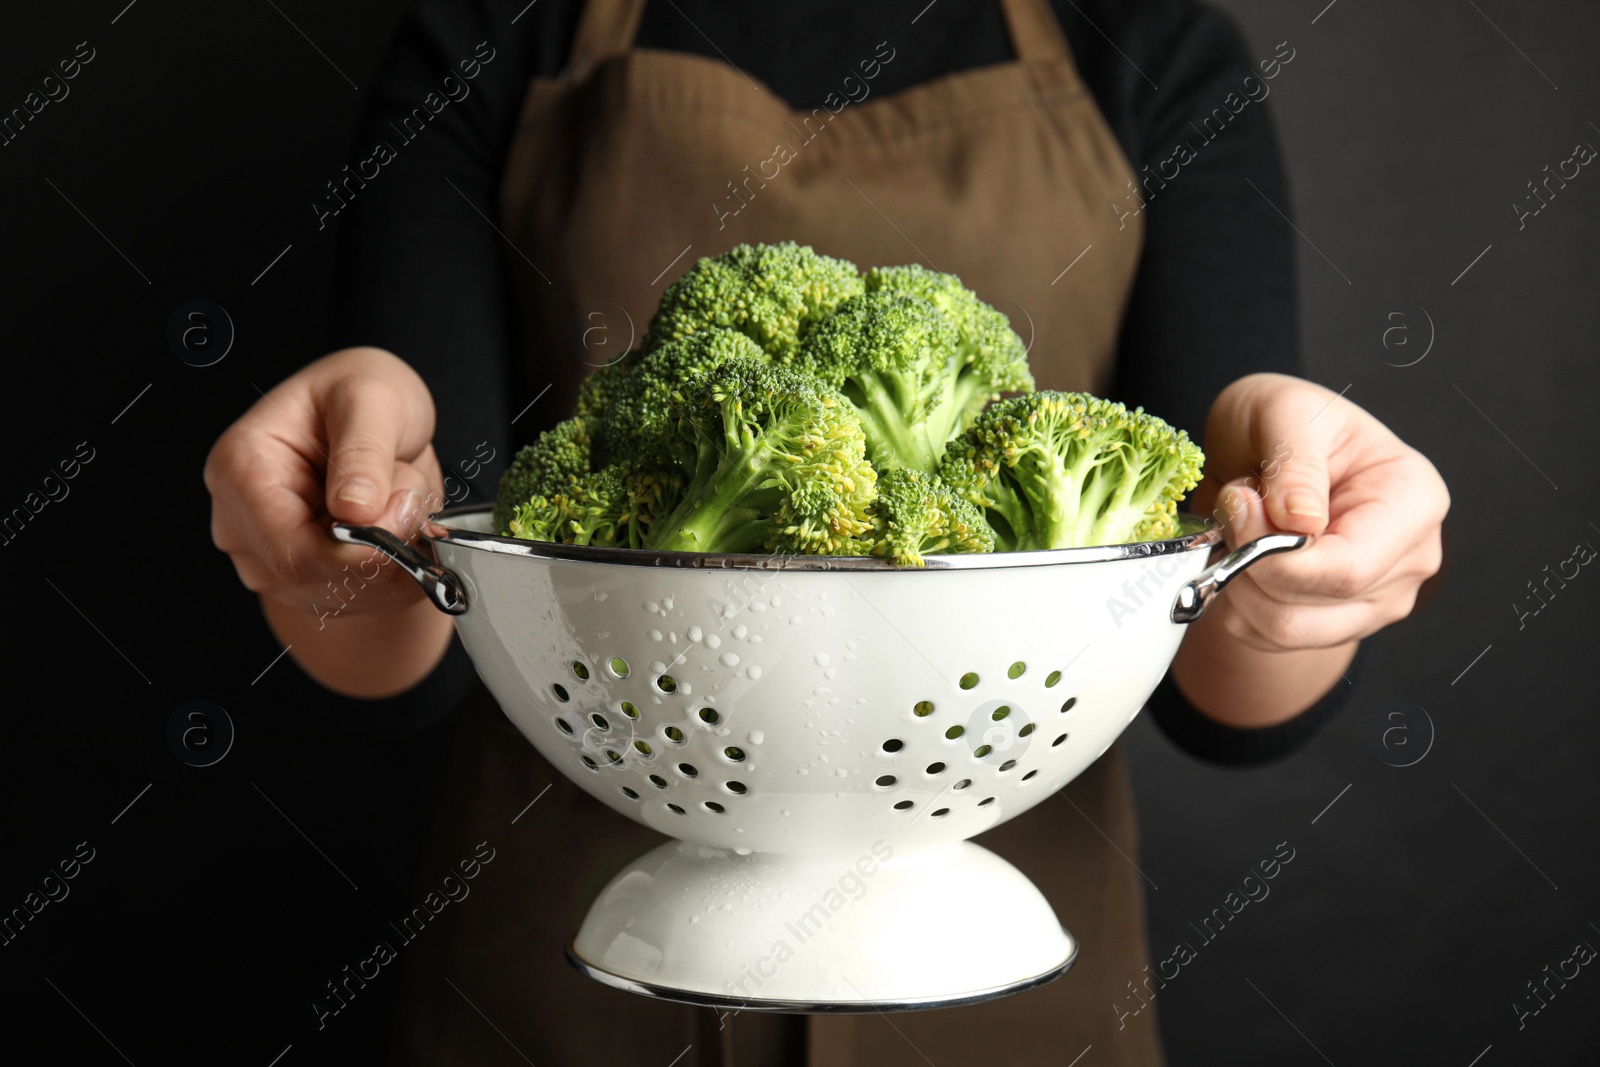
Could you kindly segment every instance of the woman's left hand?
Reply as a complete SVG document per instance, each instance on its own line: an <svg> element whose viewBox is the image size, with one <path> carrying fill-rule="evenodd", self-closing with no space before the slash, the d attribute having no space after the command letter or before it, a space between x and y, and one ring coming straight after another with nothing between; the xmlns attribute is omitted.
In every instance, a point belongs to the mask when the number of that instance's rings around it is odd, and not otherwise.
<svg viewBox="0 0 1600 1067"><path fill-rule="evenodd" d="M1230 548L1277 530L1317 535L1309 547L1263 559L1211 606L1207 621L1248 646L1267 652L1347 645L1409 615L1422 582L1438 571L1442 561L1441 527L1450 502L1445 483L1431 463L1360 407L1313 383L1281 374L1252 374L1231 384L1218 396L1207 418L1205 478L1193 498L1193 510L1224 522Z"/></svg>

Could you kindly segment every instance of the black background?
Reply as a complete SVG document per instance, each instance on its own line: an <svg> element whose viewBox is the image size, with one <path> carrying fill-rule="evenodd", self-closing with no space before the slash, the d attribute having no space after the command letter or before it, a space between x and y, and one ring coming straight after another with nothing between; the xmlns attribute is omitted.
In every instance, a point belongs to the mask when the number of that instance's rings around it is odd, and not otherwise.
<svg viewBox="0 0 1600 1067"><path fill-rule="evenodd" d="M411 867L441 741L436 730L398 739L366 738L264 696L251 682L269 665L239 655L261 623L210 537L200 470L210 442L267 387L322 350L335 248L305 205L342 163L366 89L403 5L393 1L227 5L115 0L10 14L0 50L0 108L12 108L85 39L96 56L0 156L8 449L0 506L9 511L85 440L96 457L3 551L12 610L0 786L5 829L0 908L8 910L82 840L96 857L0 955L0 1042L29 1062L240 1062L366 1062L377 1058L396 982L375 982L321 1033L304 1006L310 991L366 949L365 926L412 903ZM1291 760L1262 770L1218 770L1180 755L1143 718L1131 728L1154 956L1158 960L1283 840L1297 851L1265 901L1248 906L1157 998L1172 1064L1555 1064L1600 1060L1600 980L1586 970L1519 1031L1512 998L1583 939L1600 946L1594 654L1597 615L1587 569L1520 630L1512 605L1581 541L1598 544L1593 407L1600 180L1586 169L1521 231L1510 204L1580 141L1598 144L1600 10L1579 3L1228 0L1260 55L1287 40L1298 54L1271 92L1292 178L1309 375L1372 411L1435 461L1453 491L1448 573L1437 600L1374 642L1368 673L1341 718ZM172 310L197 297L225 306L238 334L226 359L203 369L179 362L164 338ZM183 765L165 741L169 716L194 698L225 706L239 734L225 761L206 769Z"/></svg>

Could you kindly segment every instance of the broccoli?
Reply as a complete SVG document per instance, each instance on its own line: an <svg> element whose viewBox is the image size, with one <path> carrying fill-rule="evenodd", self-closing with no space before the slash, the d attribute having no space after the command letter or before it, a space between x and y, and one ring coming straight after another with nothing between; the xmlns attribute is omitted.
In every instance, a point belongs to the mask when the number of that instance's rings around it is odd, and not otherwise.
<svg viewBox="0 0 1600 1067"><path fill-rule="evenodd" d="M817 554L840 554L850 551L872 526L866 511L874 496L876 475L866 458L865 438L849 404L838 393L808 375L741 356L731 356L667 401L667 408L687 460L683 498L671 512L654 523L644 547L666 550L735 553L761 550Z"/></svg>
<svg viewBox="0 0 1600 1067"><path fill-rule="evenodd" d="M536 494L517 507L508 525L511 536L527 539L580 544L615 544L626 537L626 494L620 472L613 467L599 472L582 474L547 494Z"/></svg>
<svg viewBox="0 0 1600 1067"><path fill-rule="evenodd" d="M716 257L701 258L696 265L667 287L646 334L644 350L648 352L673 340L718 327L733 329L751 338L772 358L791 353L806 325L832 312L842 301L863 291L863 284L853 263L821 255L809 247L787 242L769 245L740 245Z"/></svg>
<svg viewBox="0 0 1600 1067"><path fill-rule="evenodd" d="M681 474L673 471L656 471L615 465L573 478L565 486L548 495L538 494L516 507L508 526L511 537L584 545L643 547L652 523L676 504L685 485Z"/></svg>
<svg viewBox="0 0 1600 1067"><path fill-rule="evenodd" d="M635 371L642 358L640 350L632 350L614 362L596 368L580 383L575 408L575 417L586 422L590 430L591 469L597 470L612 463L618 457L613 454L614 435L610 433L616 409L634 389Z"/></svg>
<svg viewBox="0 0 1600 1067"><path fill-rule="evenodd" d="M589 420L593 424L599 424L607 417L619 391L625 389L642 357L642 351L635 349L625 354L614 362L597 367L580 383L576 406L576 415Z"/></svg>
<svg viewBox="0 0 1600 1067"><path fill-rule="evenodd" d="M963 428L949 421L956 412L950 400L957 388L961 356L957 328L933 303L917 297L875 293L849 299L837 311L808 331L791 365L835 387L852 403L862 423L872 461L880 470L900 466L931 472L935 470L948 439Z"/></svg>
<svg viewBox="0 0 1600 1067"><path fill-rule="evenodd" d="M591 469L591 421L583 416L576 416L562 422L519 451L502 477L498 487L496 504L492 516L493 529L502 535L523 536L509 530L518 507L536 496L553 496Z"/></svg>
<svg viewBox="0 0 1600 1067"><path fill-rule="evenodd" d="M1186 433L1145 412L1084 394L1043 391L996 402L949 445L939 473L954 491L984 510L1000 550L1050 549L1158 539L1178 534L1176 502L1198 483L1204 456Z"/></svg>
<svg viewBox="0 0 1600 1067"><path fill-rule="evenodd" d="M928 419L940 427L949 427L946 440L968 427L986 404L1007 392L1030 392L1036 387L1027 362L1027 346L1011 328L1007 316L980 299L954 275L932 271L916 264L904 266L875 268L864 277L865 292L916 297L931 302L949 319L959 334L959 347L946 392L928 412Z"/></svg>
<svg viewBox="0 0 1600 1067"><path fill-rule="evenodd" d="M924 555L944 553L984 553L994 551L995 535L977 508L954 493L938 476L907 468L895 468L878 480L877 496L868 511L874 521L870 553L902 565L923 567Z"/></svg>
<svg viewBox="0 0 1600 1067"><path fill-rule="evenodd" d="M576 414L518 453L501 483L493 518L496 531L527 539L657 550L874 555L904 566L922 566L930 554L1054 548L1176 537L1178 500L1197 483L1203 456L1187 435L1144 413L1083 394L1035 393L1023 343L1004 316L951 276L913 265L872 269L863 278L851 263L786 243L739 247L699 262L667 288L640 348L592 374L579 388Z"/></svg>
<svg viewBox="0 0 1600 1067"><path fill-rule="evenodd" d="M744 335L731 330L716 328L666 343L631 363L627 376L609 389L609 410L596 429L596 458L605 462L632 460L659 467L669 460L674 437L669 432L667 402L695 379L736 355L766 361L761 347Z"/></svg>

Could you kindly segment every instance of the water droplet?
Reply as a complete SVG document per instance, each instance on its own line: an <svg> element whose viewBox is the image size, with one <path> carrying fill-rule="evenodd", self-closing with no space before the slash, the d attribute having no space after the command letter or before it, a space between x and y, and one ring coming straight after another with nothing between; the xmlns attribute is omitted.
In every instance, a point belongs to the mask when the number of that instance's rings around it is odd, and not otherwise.
<svg viewBox="0 0 1600 1067"><path fill-rule="evenodd" d="M758 634L752 634L749 639L750 644L761 644L764 638Z"/></svg>
<svg viewBox="0 0 1600 1067"><path fill-rule="evenodd" d="M674 598L670 596L663 598L662 605L667 610L671 610L674 606Z"/></svg>
<svg viewBox="0 0 1600 1067"><path fill-rule="evenodd" d="M746 671L747 676L752 680L756 680L760 678L762 672L760 667L752 665Z"/></svg>
<svg viewBox="0 0 1600 1067"><path fill-rule="evenodd" d="M725 666L730 667L734 667L740 662L740 658L737 654L730 651L722 654L719 658L721 663Z"/></svg>
<svg viewBox="0 0 1600 1067"><path fill-rule="evenodd" d="M720 637L716 633L705 635L704 644L709 649L714 650L720 647L721 641Z"/></svg>
<svg viewBox="0 0 1600 1067"><path fill-rule="evenodd" d="M827 679L831 680L837 676L838 669L830 666L824 669L824 675Z"/></svg>
<svg viewBox="0 0 1600 1067"><path fill-rule="evenodd" d="M814 655L814 660L818 666L827 666L831 658L827 653L819 652Z"/></svg>
<svg viewBox="0 0 1600 1067"><path fill-rule="evenodd" d="M767 610L767 603L757 601L749 605L751 611L759 613Z"/></svg>
<svg viewBox="0 0 1600 1067"><path fill-rule="evenodd" d="M733 629L732 636L736 639L742 640L748 635L749 631L747 625L740 623Z"/></svg>
<svg viewBox="0 0 1600 1067"><path fill-rule="evenodd" d="M604 590L595 592L594 597L594 601L605 601L609 595Z"/></svg>
<svg viewBox="0 0 1600 1067"><path fill-rule="evenodd" d="M740 846L734 849L735 854L742 856L751 855L753 851L749 848Z"/></svg>
<svg viewBox="0 0 1600 1067"><path fill-rule="evenodd" d="M660 613L660 605L654 601L649 601L645 606L646 611L651 614L655 614Z"/></svg>
<svg viewBox="0 0 1600 1067"><path fill-rule="evenodd" d="M797 614L790 617L789 621L791 625L799 625L803 620L803 616Z"/></svg>
<svg viewBox="0 0 1600 1067"><path fill-rule="evenodd" d="M758 745L764 742L764 732L760 730L752 730L747 735L749 743L753 745Z"/></svg>
<svg viewBox="0 0 1600 1067"><path fill-rule="evenodd" d="M659 630L652 629L647 633L648 638L653 641L661 641L663 636Z"/></svg>
<svg viewBox="0 0 1600 1067"><path fill-rule="evenodd" d="M667 640L675 645L678 641L678 636L676 632L669 631L667 635Z"/></svg>
<svg viewBox="0 0 1600 1067"><path fill-rule="evenodd" d="M690 641L698 642L702 640L703 632L701 628L697 625L691 625L687 631L687 635Z"/></svg>
<svg viewBox="0 0 1600 1067"><path fill-rule="evenodd" d="M843 768L838 768L835 772L838 777L843 778L848 776L848 770Z"/></svg>

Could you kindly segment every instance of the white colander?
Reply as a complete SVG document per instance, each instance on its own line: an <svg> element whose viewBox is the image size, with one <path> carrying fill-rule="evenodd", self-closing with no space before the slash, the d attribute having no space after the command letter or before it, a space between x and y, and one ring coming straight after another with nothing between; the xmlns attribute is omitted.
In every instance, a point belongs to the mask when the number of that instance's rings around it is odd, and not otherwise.
<svg viewBox="0 0 1600 1067"><path fill-rule="evenodd" d="M966 840L1046 799L1098 759L1133 719L1172 661L1184 628L1232 576L1262 556L1306 543L1297 535L1265 536L1208 568L1216 530L1161 542L1055 551L931 557L922 571L865 559L659 553L526 542L492 535L487 509L458 509L439 514L425 532L436 563L378 528L335 526L335 537L387 551L452 615L477 670L505 712L547 760L612 809L676 839L635 860L600 893L568 950L573 963L592 978L645 995L749 1009L847 1011L955 1005L1019 991L1064 974L1078 950L1039 891L1007 861ZM1006 915L1004 936L979 940L936 936L950 914Z"/></svg>

